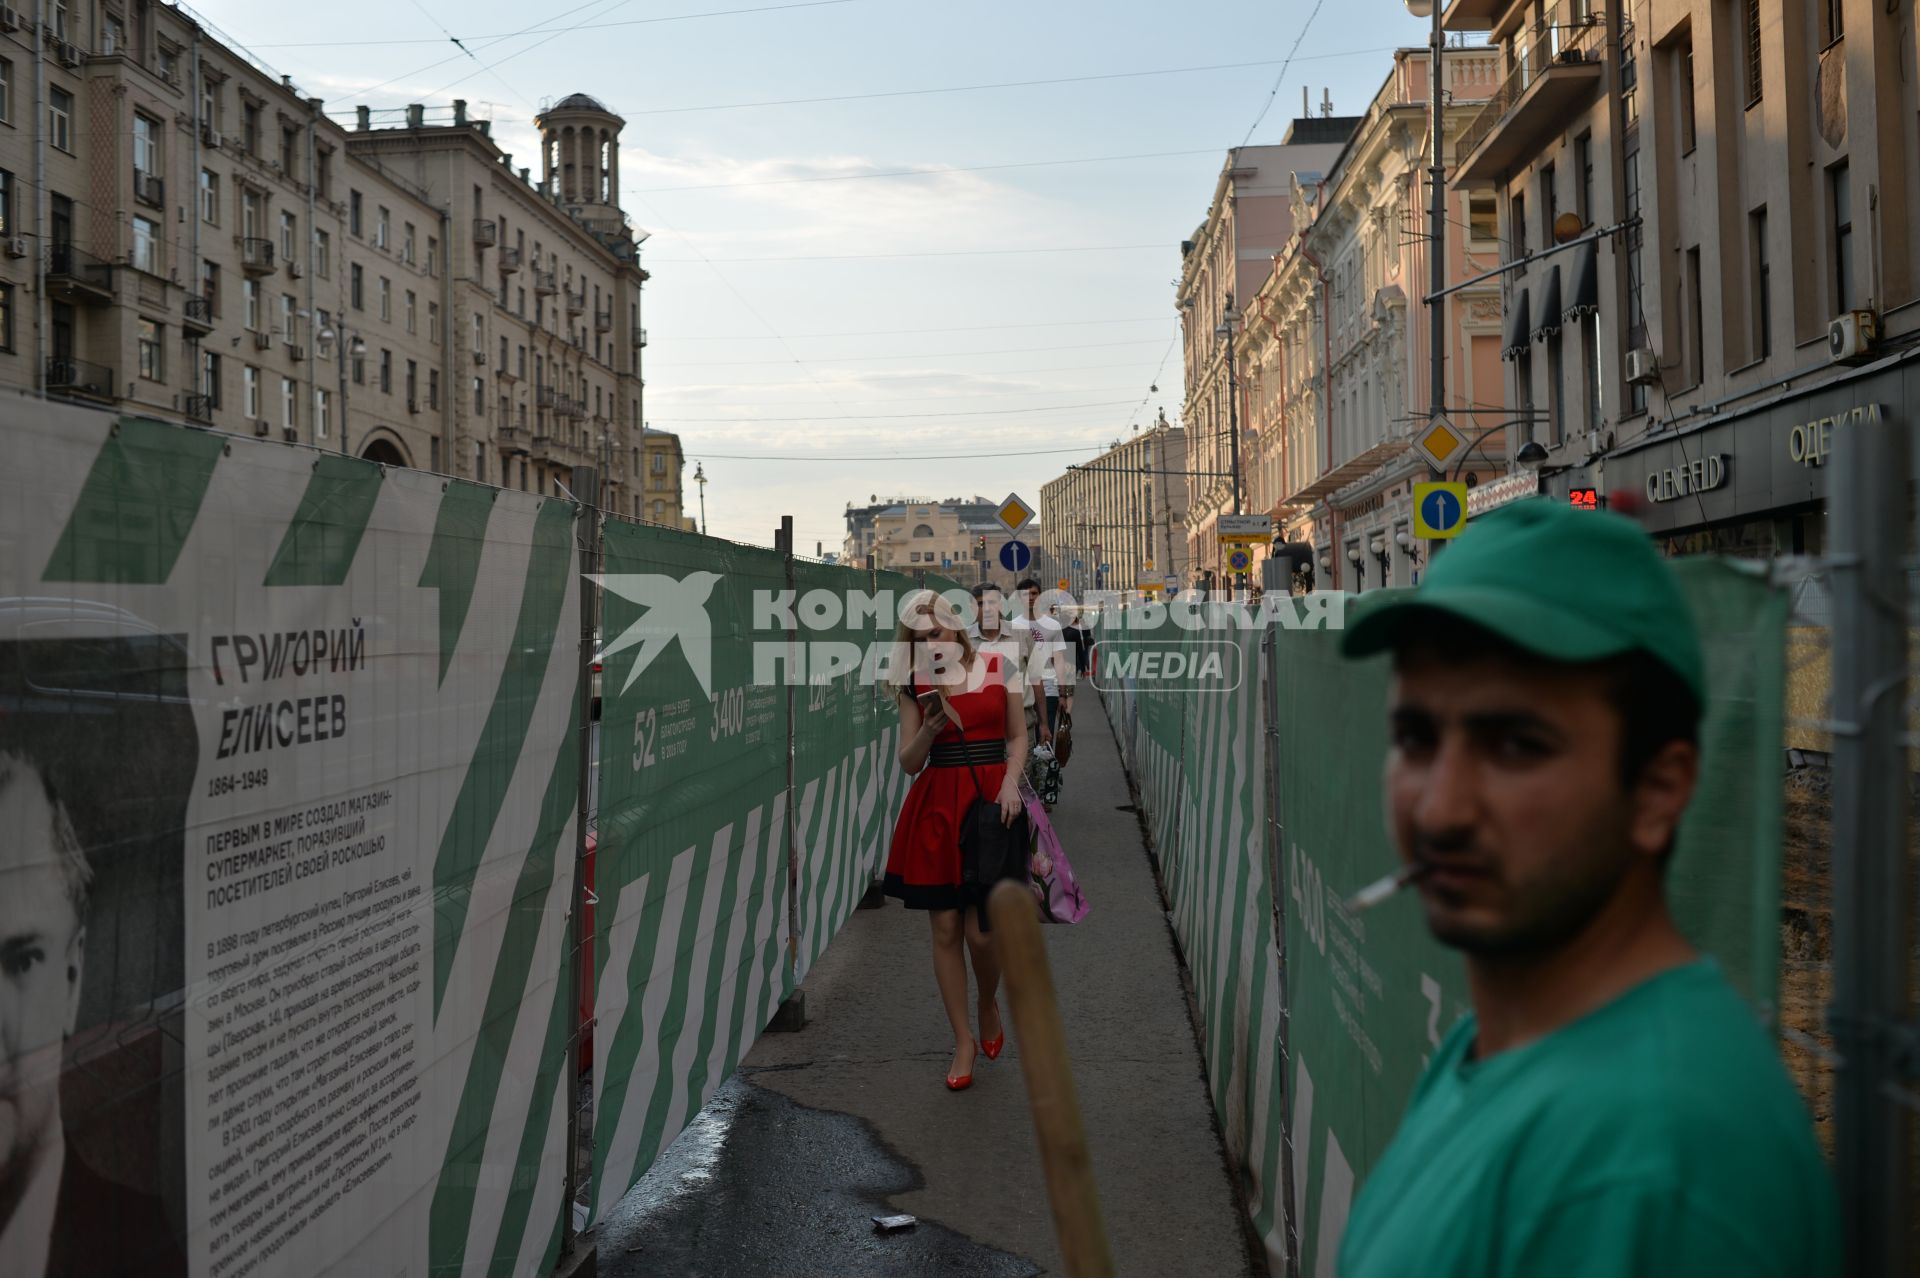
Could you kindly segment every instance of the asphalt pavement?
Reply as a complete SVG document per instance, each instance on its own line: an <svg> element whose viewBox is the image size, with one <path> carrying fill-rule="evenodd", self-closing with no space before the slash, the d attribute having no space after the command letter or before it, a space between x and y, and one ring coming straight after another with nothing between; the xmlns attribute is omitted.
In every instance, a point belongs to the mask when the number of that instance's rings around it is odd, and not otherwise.
<svg viewBox="0 0 1920 1278"><path fill-rule="evenodd" d="M809 1023L798 1033L766 1033L693 1124L595 1232L599 1272L621 1278L649 1275L730 1276L951 1274L991 1278L1062 1271L1013 1035L998 1062L980 1058L971 1090L949 1094L942 1084L953 1046L933 981L926 916L889 901L884 909L857 912L804 982ZM1214 1121L1168 928L1105 713L1090 689L1077 699L1075 753L1053 818L1092 907L1082 924L1045 929L1113 1259L1120 1274L1229 1276L1265 1273L1251 1250ZM920 1223L898 1233L876 1234L872 1215L911 1213Z"/></svg>

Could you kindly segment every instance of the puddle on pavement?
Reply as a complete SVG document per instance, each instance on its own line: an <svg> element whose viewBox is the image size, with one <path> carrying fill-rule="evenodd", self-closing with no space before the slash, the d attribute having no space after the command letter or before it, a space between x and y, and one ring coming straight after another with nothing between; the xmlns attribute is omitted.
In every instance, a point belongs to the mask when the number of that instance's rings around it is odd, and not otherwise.
<svg viewBox="0 0 1920 1278"><path fill-rule="evenodd" d="M594 1232L598 1273L616 1278L669 1274L698 1278L810 1278L818 1274L886 1276L927 1273L984 1278L1022 1278L1042 1272L1032 1262L966 1238L923 1217L913 1229L882 1235L875 1232L871 1217L896 1212L889 1198L923 1187L919 1170L888 1148L869 1124L855 1117L807 1108L734 1075L717 1090L707 1106Z"/></svg>

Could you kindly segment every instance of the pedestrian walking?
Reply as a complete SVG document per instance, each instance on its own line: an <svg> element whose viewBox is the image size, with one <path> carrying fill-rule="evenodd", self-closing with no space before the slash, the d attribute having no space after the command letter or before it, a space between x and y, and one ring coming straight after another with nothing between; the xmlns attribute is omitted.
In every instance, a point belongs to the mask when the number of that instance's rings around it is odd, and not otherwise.
<svg viewBox="0 0 1920 1278"><path fill-rule="evenodd" d="M1071 615L1066 631L1066 637L1073 650L1076 683L1089 677L1092 672L1092 652L1095 642L1095 635L1087 616L1087 610L1083 605L1070 609Z"/></svg>
<svg viewBox="0 0 1920 1278"><path fill-rule="evenodd" d="M1025 815L1018 785L1028 750L1017 670L1001 652L976 648L965 624L948 603L929 590L908 597L895 640L896 669L892 687L900 712L899 764L914 779L895 826L884 881L884 893L901 899L907 908L929 911L934 975L956 1044L945 1085L956 1092L970 1086L977 1052L996 1059L1005 1045L1004 1028L995 999L1000 974L984 912L985 886L963 884L961 837L964 819L977 800L991 795L1006 825ZM968 1005L967 959L970 954L977 987L978 1035L973 1031Z"/></svg>
<svg viewBox="0 0 1920 1278"><path fill-rule="evenodd" d="M1437 1046L1397 1131L1354 1203L1338 1255L1345 1278L1700 1275L1834 1275L1839 1253L1836 1198L1806 1112L1762 1026L1712 959L1698 954L1676 925L1665 895L1665 872L1700 769L1698 730L1708 682L1702 648L1677 581L1642 529L1622 517L1528 500L1477 518L1414 590L1354 616L1341 641L1346 655L1393 654L1384 799L1391 834L1434 938L1464 954L1472 1009Z"/></svg>

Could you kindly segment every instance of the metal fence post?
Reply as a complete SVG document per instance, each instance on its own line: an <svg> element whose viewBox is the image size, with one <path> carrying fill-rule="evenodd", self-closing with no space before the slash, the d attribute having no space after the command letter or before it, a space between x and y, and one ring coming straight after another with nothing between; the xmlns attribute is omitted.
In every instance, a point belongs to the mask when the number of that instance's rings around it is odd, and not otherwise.
<svg viewBox="0 0 1920 1278"><path fill-rule="evenodd" d="M799 835L794 791L796 750L794 673L800 654L796 626L790 623L785 630L788 659L784 673L786 714L785 810L788 892L787 897L788 941L786 963L789 976L798 976L799 921ZM775 550L782 556L785 586L791 597L797 589L797 572L793 548L793 516L783 516L776 534ZM805 1026L804 996L796 981L794 991L781 1005L767 1028L776 1031L797 1031Z"/></svg>
<svg viewBox="0 0 1920 1278"><path fill-rule="evenodd" d="M1279 1094L1281 1209L1279 1215L1283 1232L1287 1275L1298 1272L1297 1222L1294 1217L1295 1189L1293 1176L1292 1081L1290 1074L1288 935L1285 914L1286 886L1285 834L1280 805L1279 713L1277 680L1279 663L1275 629L1269 625L1262 639L1263 768L1267 806L1267 859L1273 894L1273 925L1276 954L1276 987L1279 1016L1276 1047Z"/></svg>
<svg viewBox="0 0 1920 1278"><path fill-rule="evenodd" d="M1836 1175L1841 1203L1847 1274L1910 1273L1910 1232L1905 1189L1912 1175L1908 1115L1890 1091L1905 1084L1901 1043L1910 1016L1905 928L1906 803L1910 777L1905 750L1907 665L1908 448L1904 422L1852 420L1835 428L1828 480L1833 586L1832 709L1833 724L1832 993L1828 1016L1837 1056L1834 1106Z"/></svg>
<svg viewBox="0 0 1920 1278"><path fill-rule="evenodd" d="M579 1191L577 1164L580 1138L580 1106L578 1102L581 1038L592 1022L579 1016L584 979L583 965L589 939L582 935L586 894L585 873L592 805L594 729L592 671L598 628L597 611L598 595L589 575L600 572L601 514L596 501L578 501L574 532L580 559L580 635L577 683L580 725L574 874L568 904L568 923L565 934L571 947L567 962L568 1012L573 1028L568 1036L565 1086L567 1122L564 1160L563 1233L562 1256L571 1256L577 1245L573 1208ZM571 476L573 493L599 495L599 476L594 467L575 467Z"/></svg>

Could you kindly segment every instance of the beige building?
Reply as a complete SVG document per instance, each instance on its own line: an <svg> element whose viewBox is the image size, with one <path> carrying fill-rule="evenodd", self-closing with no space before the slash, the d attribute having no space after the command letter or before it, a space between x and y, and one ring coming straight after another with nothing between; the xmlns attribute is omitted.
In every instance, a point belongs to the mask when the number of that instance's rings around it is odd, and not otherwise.
<svg viewBox="0 0 1920 1278"><path fill-rule="evenodd" d="M698 522L683 509L685 457L679 435L649 428L641 436L641 462L639 472L631 482L635 506L628 513L634 518L669 527L698 531Z"/></svg>
<svg viewBox="0 0 1920 1278"><path fill-rule="evenodd" d="M1002 569L998 553L1011 537L996 517L998 503L979 496L939 500L911 495L882 499L876 494L867 506L846 506L847 533L840 560L853 567L909 572L932 571L967 584L990 579L1009 589L1015 577ZM1028 529L1022 537L1032 543L1034 530Z"/></svg>
<svg viewBox="0 0 1920 1278"><path fill-rule="evenodd" d="M1181 416L1189 448L1188 509L1187 514L1188 562L1193 573L1224 573L1224 554L1216 539L1218 514L1234 511L1233 456L1225 323L1229 307L1242 308L1272 270L1273 259L1293 237L1290 179L1295 171L1323 172L1331 165L1355 122L1351 117L1295 120L1281 145L1239 147L1228 152L1204 222L1181 247L1182 262L1175 300L1181 316L1185 395ZM1247 510L1244 468L1241 473L1240 509Z"/></svg>
<svg viewBox="0 0 1920 1278"><path fill-rule="evenodd" d="M1920 314L1920 89L1911 73L1920 49L1908 3L1890 13L1878 0L1650 0L1628 6L1620 23L1587 1L1454 0L1444 11L1449 30L1484 32L1500 49L1503 82L1469 125L1455 152L1455 185L1495 196L1509 268L1502 281L1511 404L1544 414L1545 487L1561 497L1588 487L1618 506L1630 502L1673 551L1704 549L1753 556L1822 551L1825 543L1825 425L1837 411L1920 402L1912 348Z"/></svg>
<svg viewBox="0 0 1920 1278"><path fill-rule="evenodd" d="M1189 497L1187 431L1168 425L1164 419L1119 441L1093 461L1074 467L1041 487L1040 518L1045 549L1076 597L1093 590L1132 590L1172 580L1180 585L1190 581L1187 524Z"/></svg>
<svg viewBox="0 0 1920 1278"><path fill-rule="evenodd" d="M642 509L640 271L635 240L614 202L619 120L579 94L540 116L545 153L538 185L491 141L489 122L415 105L343 128L285 78L275 79L208 35L181 10L134 2L51 8L49 24L0 24L0 384L502 484L550 491L574 464L605 463L608 505L628 515Z"/></svg>
<svg viewBox="0 0 1920 1278"><path fill-rule="evenodd" d="M1409 448L1409 438L1427 423L1430 365L1429 258L1425 227L1431 149L1429 51L1404 48L1337 159L1324 174L1295 173L1289 191L1295 235L1247 306L1236 349L1242 387L1242 462L1248 479L1248 510L1271 514L1282 539L1314 546L1314 585L1354 589L1415 583L1427 552L1411 530L1413 484L1428 479L1427 462ZM1459 477L1475 485L1509 470L1497 282L1487 281L1455 293L1445 309L1443 368L1447 417L1472 444L1455 465ZM1499 265L1500 255L1491 199L1450 191L1443 239L1448 280L1467 280ZM1455 139L1473 115L1470 105L1487 100L1499 79L1497 50L1450 49L1444 57L1447 141Z"/></svg>

